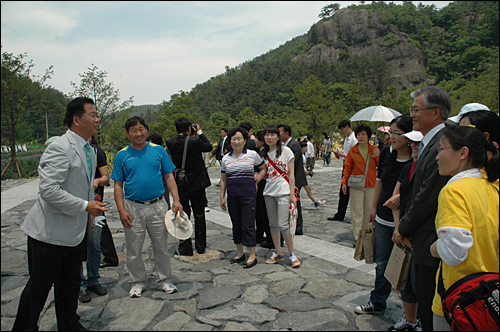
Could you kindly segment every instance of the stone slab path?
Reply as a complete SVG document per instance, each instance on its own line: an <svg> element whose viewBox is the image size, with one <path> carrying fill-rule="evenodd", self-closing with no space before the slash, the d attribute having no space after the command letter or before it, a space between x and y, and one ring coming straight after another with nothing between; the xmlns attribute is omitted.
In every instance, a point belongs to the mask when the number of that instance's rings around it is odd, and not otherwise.
<svg viewBox="0 0 500 332"><path fill-rule="evenodd" d="M129 279L125 264L126 256L123 229L115 206L107 213L108 221L121 262L119 266L100 270L100 283L108 289L108 295L102 296L92 294L92 301L85 304L79 303L78 311L83 325L91 330L164 331L236 331L304 330L317 331L352 330L385 330L402 316L403 311L399 294L394 290L388 301L388 308L383 316L358 316L353 311L354 306L365 303L374 284L375 265L354 260L353 238L349 208L344 222L326 220L336 212L342 166L340 160L333 160L331 167L324 167L318 159L313 177L307 177L315 197L327 203L316 209L303 189L301 193L304 222L304 235L294 238L295 251L302 265L294 270L288 260L267 266L264 262L273 252L257 245L258 265L247 270L236 264L231 265L228 261L236 255L236 249L232 239L231 222L227 212L222 211L219 205L219 189L220 167L208 168L213 186L207 188L207 250L205 254L186 257L176 255L176 240L169 235L169 252L172 257L173 282L178 288L178 293L168 294L156 289L151 241L147 237L143 247L143 255L150 282L139 299L128 298ZM1 331L10 330L14 322L20 295L28 279L26 256L26 236L19 228L38 194L38 179L1 181ZM40 331L57 330L52 290L39 321ZM105 200L114 201L112 185L105 188Z"/></svg>

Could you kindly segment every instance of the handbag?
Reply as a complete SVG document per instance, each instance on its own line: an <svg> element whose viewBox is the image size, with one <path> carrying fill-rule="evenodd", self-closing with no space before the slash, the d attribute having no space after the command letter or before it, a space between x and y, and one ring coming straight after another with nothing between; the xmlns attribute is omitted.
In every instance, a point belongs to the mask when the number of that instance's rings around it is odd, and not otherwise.
<svg viewBox="0 0 500 332"><path fill-rule="evenodd" d="M442 263L441 265L438 280L438 293L440 296L445 319L450 325L452 331L498 331L500 326L499 283L499 274L487 272L475 273L456 281L447 291L444 287L442 275Z"/></svg>
<svg viewBox="0 0 500 332"><path fill-rule="evenodd" d="M347 184L351 189L362 189L365 187L366 179L368 171L370 158L370 153L369 153L367 158L365 174L363 175L350 175L348 179Z"/></svg>
<svg viewBox="0 0 500 332"><path fill-rule="evenodd" d="M266 156L268 161L279 174L289 183L289 180L287 175L277 167L274 163L269 157L270 156ZM300 200L300 192L298 188L296 186L295 188L294 192L297 202L301 201Z"/></svg>
<svg viewBox="0 0 500 332"><path fill-rule="evenodd" d="M187 153L187 149L189 137L189 135L187 135L185 141L184 148L183 152L182 165L180 169L176 168L173 172L174 178L178 188L179 187L180 187L188 184L188 180L187 176L185 172L185 164Z"/></svg>
<svg viewBox="0 0 500 332"><path fill-rule="evenodd" d="M411 263L412 255L407 248L395 243L392 250L384 275L391 284L395 290L400 290L405 289L410 269Z"/></svg>
<svg viewBox="0 0 500 332"><path fill-rule="evenodd" d="M368 228L360 230L359 231L358 239L356 243L356 246L354 255L354 259L360 261L364 259L367 264L374 264L375 244L375 229L373 223L369 223Z"/></svg>

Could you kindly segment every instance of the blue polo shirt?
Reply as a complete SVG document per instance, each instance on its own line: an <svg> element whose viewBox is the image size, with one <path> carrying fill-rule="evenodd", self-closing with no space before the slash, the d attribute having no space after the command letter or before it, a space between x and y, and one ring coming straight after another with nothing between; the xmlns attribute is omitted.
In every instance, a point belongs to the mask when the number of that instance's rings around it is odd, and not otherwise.
<svg viewBox="0 0 500 332"><path fill-rule="evenodd" d="M139 151L130 145L121 150L116 154L113 165L113 170L111 176L112 180L124 182L125 199L144 201L151 200L158 197L164 193L163 176L170 173L176 168L163 147L149 142L147 142L146 146Z"/></svg>
<svg viewBox="0 0 500 332"><path fill-rule="evenodd" d="M264 162L263 160L255 151L244 148L241 154L236 158L232 153L232 151L224 156L221 162L221 173L226 173L227 179L227 192L228 196L256 196L256 185L254 177L254 166L261 166Z"/></svg>

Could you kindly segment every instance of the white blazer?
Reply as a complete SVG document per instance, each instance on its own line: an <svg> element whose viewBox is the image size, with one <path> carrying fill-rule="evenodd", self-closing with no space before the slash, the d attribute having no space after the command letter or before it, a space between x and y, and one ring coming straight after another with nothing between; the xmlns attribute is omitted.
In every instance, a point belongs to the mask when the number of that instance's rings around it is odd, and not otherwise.
<svg viewBox="0 0 500 332"><path fill-rule="evenodd" d="M96 164L96 155L93 148L92 153L93 166L91 175L89 173L86 158L86 153L81 144L73 134L68 132L48 145L41 158L38 170L40 180L38 198L26 217L21 228L27 235L35 239L49 244L72 247L79 245L87 233L89 240L91 235L91 223L89 213L82 211L85 201L94 201L94 191L93 180L95 176Z"/></svg>

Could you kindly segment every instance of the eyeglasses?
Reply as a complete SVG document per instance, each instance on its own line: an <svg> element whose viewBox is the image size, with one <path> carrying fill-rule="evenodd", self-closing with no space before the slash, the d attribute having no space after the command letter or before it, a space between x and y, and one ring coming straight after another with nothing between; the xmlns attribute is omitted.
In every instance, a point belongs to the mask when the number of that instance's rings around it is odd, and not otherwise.
<svg viewBox="0 0 500 332"><path fill-rule="evenodd" d="M410 114L415 114L420 111L425 110L431 110L435 108L427 109L429 108L423 108L419 109L414 107L411 107L410 110Z"/></svg>
<svg viewBox="0 0 500 332"><path fill-rule="evenodd" d="M405 133L392 132L394 131L389 130L388 133L390 136L394 136L395 137L396 135L399 136L403 135Z"/></svg>
<svg viewBox="0 0 500 332"><path fill-rule="evenodd" d="M409 140L408 145L409 146L414 145L412 144L419 146L420 142L421 141L413 141Z"/></svg>
<svg viewBox="0 0 500 332"><path fill-rule="evenodd" d="M93 120L97 119L95 118L99 119L101 117L96 113L89 113L91 114L86 114L79 116L82 117L89 117Z"/></svg>

